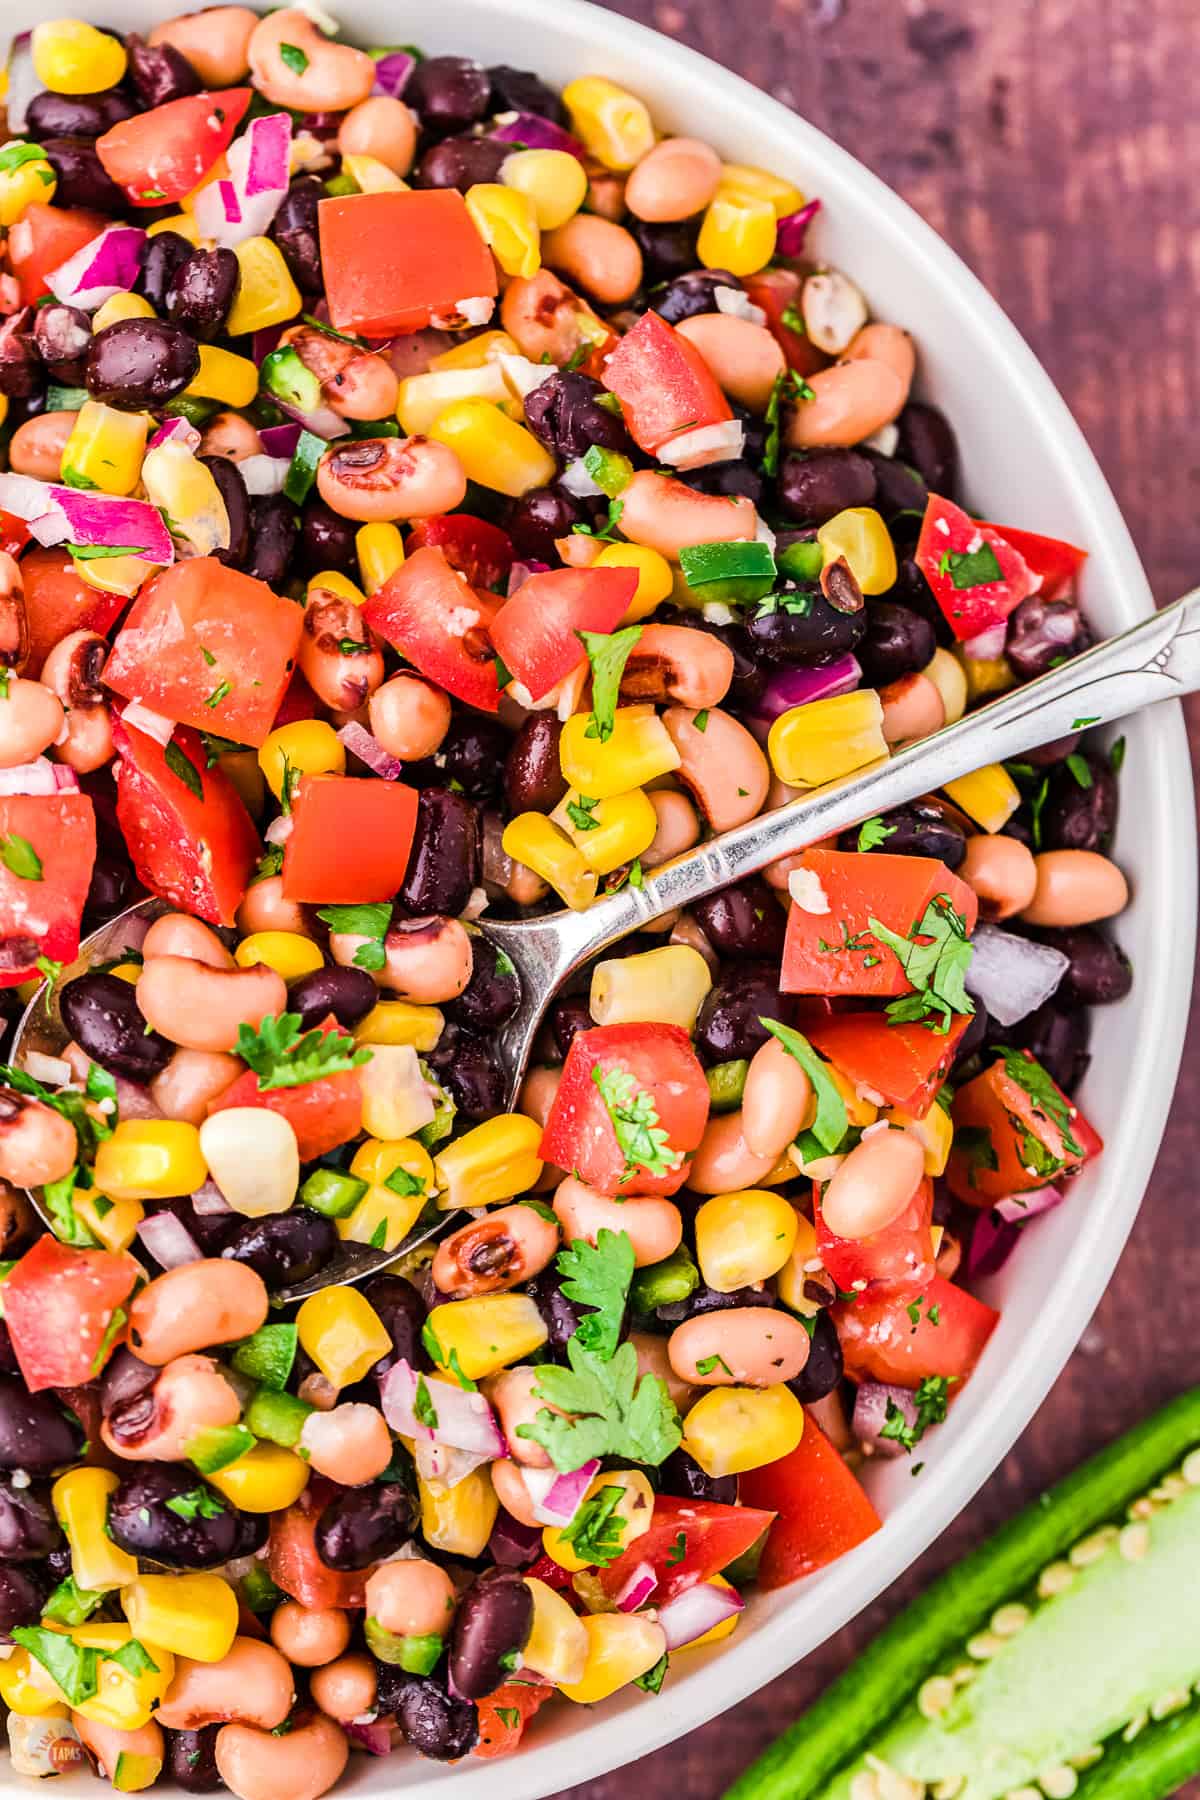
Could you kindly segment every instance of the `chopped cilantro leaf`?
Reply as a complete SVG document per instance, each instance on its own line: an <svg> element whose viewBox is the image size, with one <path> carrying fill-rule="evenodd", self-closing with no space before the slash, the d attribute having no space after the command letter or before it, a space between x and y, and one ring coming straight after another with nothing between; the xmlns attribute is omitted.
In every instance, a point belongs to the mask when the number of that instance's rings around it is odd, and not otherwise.
<svg viewBox="0 0 1200 1800"><path fill-rule="evenodd" d="M598 1064L592 1068L592 1078L605 1103L618 1145L626 1160L622 1182L630 1180L639 1167L651 1175L662 1175L677 1169L683 1160L683 1152L670 1149L668 1133L661 1127L652 1096L638 1085L632 1073L618 1065L605 1069Z"/></svg>
<svg viewBox="0 0 1200 1800"><path fill-rule="evenodd" d="M257 1031L245 1024L240 1025L235 1051L258 1076L259 1092L300 1085L357 1067L370 1060L371 1053L368 1049L356 1050L352 1039L338 1030L301 1032L299 1013L263 1017Z"/></svg>
<svg viewBox="0 0 1200 1800"><path fill-rule="evenodd" d="M578 633L591 666L592 680L592 712L585 735L606 743L613 733L621 679L629 657L642 635L642 626L634 625L610 634L601 634L584 631Z"/></svg>
<svg viewBox="0 0 1200 1800"><path fill-rule="evenodd" d="M581 1317L575 1333L583 1347L601 1360L609 1360L617 1348L625 1306L634 1271L634 1252L629 1234L600 1227L595 1247L582 1240L573 1240L569 1247L559 1252L555 1262L563 1295L572 1303L597 1309Z"/></svg>

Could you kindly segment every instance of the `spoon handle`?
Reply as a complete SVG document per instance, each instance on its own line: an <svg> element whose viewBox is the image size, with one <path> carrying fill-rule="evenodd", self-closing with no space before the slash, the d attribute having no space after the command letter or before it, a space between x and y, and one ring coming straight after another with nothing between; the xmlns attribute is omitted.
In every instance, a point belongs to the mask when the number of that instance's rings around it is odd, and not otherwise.
<svg viewBox="0 0 1200 1800"><path fill-rule="evenodd" d="M1200 688L1200 588L1150 618L878 764L711 839L693 853L647 876L641 889L627 888L575 915L553 915L560 951L571 967L674 908L687 906L783 857L878 813L905 804L985 765L1015 757L1086 727L1108 723L1163 699L1173 699Z"/></svg>

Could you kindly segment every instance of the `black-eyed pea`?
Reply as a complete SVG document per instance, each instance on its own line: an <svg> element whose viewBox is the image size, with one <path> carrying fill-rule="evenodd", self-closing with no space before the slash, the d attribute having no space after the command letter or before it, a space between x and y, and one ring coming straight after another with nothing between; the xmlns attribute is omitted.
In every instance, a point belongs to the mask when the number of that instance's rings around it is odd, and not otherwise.
<svg viewBox="0 0 1200 1800"><path fill-rule="evenodd" d="M328 1410L318 1409L308 1416L301 1431L300 1448L314 1471L346 1487L361 1487L377 1479L388 1466L394 1452L388 1425L377 1407L361 1402L345 1401Z"/></svg>
<svg viewBox="0 0 1200 1800"><path fill-rule="evenodd" d="M698 1386L740 1385L766 1387L793 1380L802 1371L809 1357L810 1339L804 1324L780 1308L742 1307L700 1314L677 1327L666 1344L671 1366L680 1380Z"/></svg>
<svg viewBox="0 0 1200 1800"><path fill-rule="evenodd" d="M622 531L629 540L677 561L681 549L698 543L727 542L754 539L759 521L754 503L745 496L710 495L695 491L679 480L650 470L638 470L622 491Z"/></svg>
<svg viewBox="0 0 1200 1800"><path fill-rule="evenodd" d="M1036 888L1032 900L1023 908L1021 916L1027 923L1044 927L1069 928L1104 920L1121 912L1129 902L1129 889L1125 876L1116 864L1098 852L1075 849L1047 851L1036 857Z"/></svg>
<svg viewBox="0 0 1200 1800"><path fill-rule="evenodd" d="M179 955L159 956L146 963L136 985L137 1003L148 1024L181 1047L220 1052L233 1051L242 1024L256 1028L263 1018L286 1011L287 989L282 977L264 964L247 969L216 968Z"/></svg>
<svg viewBox="0 0 1200 1800"><path fill-rule="evenodd" d="M300 325L288 329L281 339L281 345L292 349L306 369L318 379L323 400L342 418L366 421L389 417L394 413L399 391L398 377L386 358L349 340L312 326Z"/></svg>
<svg viewBox="0 0 1200 1800"><path fill-rule="evenodd" d="M945 709L940 691L924 673L913 673L899 678L878 691L882 710L881 729L886 742L895 747L915 742L941 729L945 722Z"/></svg>
<svg viewBox="0 0 1200 1800"><path fill-rule="evenodd" d="M320 1711L284 1736L243 1723L224 1724L217 1736L215 1747L216 1766L225 1785L240 1800L316 1800L334 1786L343 1774L349 1755L349 1744L339 1725Z"/></svg>
<svg viewBox="0 0 1200 1800"><path fill-rule="evenodd" d="M266 1320L269 1309L268 1291L261 1277L246 1264L226 1259L205 1258L172 1268L146 1285L129 1304L129 1343L141 1360L159 1367L209 1346L228 1343L253 1335Z"/></svg>
<svg viewBox="0 0 1200 1800"><path fill-rule="evenodd" d="M198 455L203 456L219 456L231 461L238 462L263 454L262 441L256 428L237 412L224 411L215 415L203 429Z"/></svg>
<svg viewBox="0 0 1200 1800"><path fill-rule="evenodd" d="M142 1759L142 1766L156 1763L161 1771L165 1753L165 1745L161 1727L153 1719L137 1729L121 1729L109 1723L95 1720L78 1711L72 1711L71 1720L79 1739L95 1760L98 1773L115 1785L118 1765L122 1757ZM138 1765L127 1762L126 1768Z"/></svg>
<svg viewBox="0 0 1200 1800"><path fill-rule="evenodd" d="M679 705L700 711L718 707L728 692L734 672L733 654L725 644L711 634L686 626L648 624L642 627L642 635L630 654L621 677L620 698L622 703L675 701Z"/></svg>
<svg viewBox="0 0 1200 1800"><path fill-rule="evenodd" d="M521 1523L531 1528L541 1529L544 1522L537 1517L534 1500L521 1472L522 1465L513 1459L501 1458L490 1464L490 1472L495 1493L504 1509Z"/></svg>
<svg viewBox="0 0 1200 1800"><path fill-rule="evenodd" d="M710 1116L700 1144L693 1154L687 1185L694 1192L707 1195L719 1195L751 1188L769 1174L778 1159L775 1155L766 1156L753 1152L745 1142L741 1112L737 1110Z"/></svg>
<svg viewBox="0 0 1200 1800"><path fill-rule="evenodd" d="M0 1178L20 1188L32 1188L63 1179L74 1165L78 1152L74 1127L57 1111L37 1100L7 1087L0 1087Z"/></svg>
<svg viewBox="0 0 1200 1800"><path fill-rule="evenodd" d="M315 1668L331 1663L346 1650L350 1636L350 1621L345 1611L331 1607L308 1607L289 1599L277 1607L270 1621L270 1640L285 1658L295 1666Z"/></svg>
<svg viewBox="0 0 1200 1800"><path fill-rule="evenodd" d="M886 1228L906 1209L924 1176L924 1152L921 1144L911 1132L889 1129L871 1131L846 1155L823 1191L820 1202L822 1219L829 1230L841 1238L860 1240Z"/></svg>
<svg viewBox="0 0 1200 1800"><path fill-rule="evenodd" d="M371 638L355 603L318 586L312 590L306 604L303 629L297 658L301 673L320 701L334 710L352 711L365 703L383 683L384 661L379 645Z"/></svg>
<svg viewBox="0 0 1200 1800"><path fill-rule="evenodd" d="M563 270L563 274L604 306L622 306L635 295L642 284L642 255L635 237L625 227L591 213L579 212L556 230L542 233L542 257L548 268Z"/></svg>
<svg viewBox="0 0 1200 1800"><path fill-rule="evenodd" d="M149 1092L164 1117L200 1126L206 1118L209 1104L236 1081L245 1070L245 1065L232 1055L178 1048L164 1070L149 1083Z"/></svg>
<svg viewBox="0 0 1200 1800"><path fill-rule="evenodd" d="M721 180L722 165L720 157L710 146L694 138L677 137L661 140L631 171L626 182L625 203L630 213L648 223L668 223L693 218L708 206Z"/></svg>
<svg viewBox="0 0 1200 1800"><path fill-rule="evenodd" d="M520 1091L516 1110L545 1127L562 1074L561 1068L538 1066L528 1071ZM556 1188L566 1172L546 1162L532 1191L540 1193Z"/></svg>
<svg viewBox="0 0 1200 1800"><path fill-rule="evenodd" d="M187 958L214 968L230 970L235 967L233 956L211 927L192 915L170 911L153 921L142 944L142 953L145 963L160 955Z"/></svg>
<svg viewBox="0 0 1200 1800"><path fill-rule="evenodd" d="M754 1054L747 1073L742 1100L742 1136L752 1154L778 1159L807 1123L813 1108L813 1088L805 1071L776 1038L770 1037Z"/></svg>
<svg viewBox="0 0 1200 1800"><path fill-rule="evenodd" d="M414 1003L438 1005L459 997L470 981L473 963L472 941L459 920L434 916L397 921L385 937L385 967L377 974L381 986Z"/></svg>
<svg viewBox="0 0 1200 1800"><path fill-rule="evenodd" d="M294 1698L294 1681L290 1664L273 1645L239 1635L224 1658L214 1664L177 1656L174 1676L156 1716L163 1725L173 1730L196 1730L212 1724L240 1720L271 1731L288 1717Z"/></svg>
<svg viewBox="0 0 1200 1800"><path fill-rule="evenodd" d="M786 431L787 442L791 448L848 447L858 444L895 419L905 403L908 389L891 367L874 359L848 360L817 372L806 378L813 398L800 400L792 411Z"/></svg>
<svg viewBox="0 0 1200 1800"><path fill-rule="evenodd" d="M189 1354L168 1362L150 1390L136 1395L127 1405L112 1408L101 1424L101 1437L109 1452L128 1460L176 1462L184 1458L186 1445L203 1429L224 1427L237 1423L242 1411L242 1400L211 1357Z"/></svg>
<svg viewBox="0 0 1200 1800"><path fill-rule="evenodd" d="M248 8L232 5L186 13L153 27L148 36L150 46L167 44L179 51L193 67L206 88L223 88L243 80L249 71L249 46L251 37L259 22L259 16Z"/></svg>
<svg viewBox="0 0 1200 1800"><path fill-rule="evenodd" d="M714 312L697 314L680 321L676 328L699 352L714 378L728 397L756 413L765 413L777 381L787 368L782 348L766 327L736 315Z"/></svg>
<svg viewBox="0 0 1200 1800"><path fill-rule="evenodd" d="M80 773L90 773L106 765L112 759L113 745L111 714L100 682L109 647L105 639L95 632L82 630L68 634L51 650L42 667L40 679L58 698L66 711L65 732L55 743L56 760Z"/></svg>
<svg viewBox="0 0 1200 1800"><path fill-rule="evenodd" d="M375 1710L377 1692L377 1676L373 1660L362 1652L351 1652L314 1670L309 1679L309 1690L314 1703L327 1715L343 1724Z"/></svg>
<svg viewBox="0 0 1200 1800"><path fill-rule="evenodd" d="M521 1425L531 1425L546 1403L534 1395L540 1379L533 1365L519 1365L504 1370L484 1382L484 1390L489 1402L496 1411L508 1448L508 1455L518 1466L534 1468L549 1468L552 1461L543 1446L532 1439L518 1434Z"/></svg>
<svg viewBox="0 0 1200 1800"><path fill-rule="evenodd" d="M699 842L700 826L695 807L687 795L673 788L650 791L649 797L657 818L655 837L641 859L644 868L657 868L683 854ZM670 929L675 929L678 919Z"/></svg>
<svg viewBox="0 0 1200 1800"><path fill-rule="evenodd" d="M62 455L73 430L78 416L77 412L64 410L43 413L22 422L13 432L8 449L9 467L12 473L46 481L57 482L60 478Z"/></svg>
<svg viewBox="0 0 1200 1800"><path fill-rule="evenodd" d="M439 1292L454 1300L506 1291L533 1278L549 1263L559 1247L560 1231L532 1207L518 1203L494 1210L459 1229L439 1244L431 1268L432 1279Z"/></svg>
<svg viewBox="0 0 1200 1800"><path fill-rule="evenodd" d="M33 761L57 742L65 727L65 712L61 701L50 687L40 682L10 675L0 702L0 768L13 768Z"/></svg>
<svg viewBox="0 0 1200 1800"><path fill-rule="evenodd" d="M321 459L316 477L319 495L338 516L361 522L394 521L430 517L453 511L461 505L466 493L466 477L458 457L451 448L427 437L361 439L332 447Z"/></svg>
<svg viewBox="0 0 1200 1800"><path fill-rule="evenodd" d="M980 917L992 921L1006 920L1022 912L1033 902L1038 882L1037 863L1031 850L1017 838L1003 834L980 833L967 839L965 854L957 872L978 896Z"/></svg>
<svg viewBox="0 0 1200 1800"><path fill-rule="evenodd" d="M633 1247L636 1267L647 1267L671 1255L682 1240L682 1218L678 1207L669 1200L652 1197L632 1198L623 1202L602 1194L569 1175L555 1191L553 1206L568 1241L580 1239L595 1246L600 1229L628 1233Z"/></svg>
<svg viewBox="0 0 1200 1800"><path fill-rule="evenodd" d="M770 784L770 767L766 755L747 729L728 713L712 707L699 728L696 712L686 707L672 705L661 718L681 758L675 774L677 780L691 792L713 832L722 832L747 821L760 813Z"/></svg>
<svg viewBox="0 0 1200 1800"><path fill-rule="evenodd" d="M406 1558L382 1564L368 1576L365 1586L366 1611L387 1631L402 1636L446 1635L456 1604L456 1590L446 1571L436 1564L423 1558Z"/></svg>
<svg viewBox="0 0 1200 1800"><path fill-rule="evenodd" d="M279 931L302 935L311 935L307 911L300 903L285 898L282 887L282 877L275 875L253 882L238 909L237 924L241 935L246 936L268 931Z"/></svg>

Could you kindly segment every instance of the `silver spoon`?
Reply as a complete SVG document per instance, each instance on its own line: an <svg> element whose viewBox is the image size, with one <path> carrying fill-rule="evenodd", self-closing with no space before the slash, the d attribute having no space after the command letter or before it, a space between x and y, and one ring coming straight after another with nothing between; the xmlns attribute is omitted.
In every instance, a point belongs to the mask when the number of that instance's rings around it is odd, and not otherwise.
<svg viewBox="0 0 1200 1800"><path fill-rule="evenodd" d="M641 888L627 886L585 909L514 922L484 922L483 931L512 961L520 984L520 1005L495 1038L495 1058L506 1073L508 1105L514 1102L547 1007L565 979L590 959L632 932L877 813L909 803L985 765L1014 758L1079 730L1108 723L1160 700L1177 698L1200 687L1200 593L1198 589L1134 627L889 758L708 841L695 851L647 875ZM355 1282L396 1262L458 1215L447 1213L430 1226L419 1227L391 1253L346 1243L315 1276L275 1293L278 1304L298 1300L330 1284ZM161 901L149 899L117 916L86 939L63 981L140 944L150 921L165 908ZM57 1055L66 1040L53 991L44 985L28 1006L17 1029L11 1060L19 1065L31 1049ZM34 1194L33 1204L50 1224Z"/></svg>

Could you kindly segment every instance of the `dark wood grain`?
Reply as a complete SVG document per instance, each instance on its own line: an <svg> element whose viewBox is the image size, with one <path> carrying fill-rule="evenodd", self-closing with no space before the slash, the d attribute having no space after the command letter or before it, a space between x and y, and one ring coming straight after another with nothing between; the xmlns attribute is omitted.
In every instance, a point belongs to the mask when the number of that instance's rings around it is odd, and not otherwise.
<svg viewBox="0 0 1200 1800"><path fill-rule="evenodd" d="M1195 192L1200 159L1200 116L1194 103L1200 60L1195 0L953 0L941 5L898 0L607 0L615 10L677 37L752 80L826 131L891 184L945 236L995 293L1046 365L1081 423L1116 492L1160 600L1174 598L1200 577L1200 342L1196 300L1200 263ZM633 1791L649 1800L714 1798L910 1595L1036 1492L1109 1436L1200 1375L1200 1240L1194 1196L1200 1141L1200 1007L1196 1007L1171 1122L1136 1231L1084 1341L1018 1446L965 1513L896 1589L805 1662L693 1736L630 1768L571 1791L571 1800L617 1800ZM1190 715L1195 762L1200 744L1200 710ZM1180 946L1182 980L1192 947ZM1200 1781L1182 1791L1200 1800Z"/></svg>

